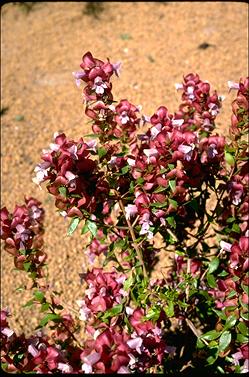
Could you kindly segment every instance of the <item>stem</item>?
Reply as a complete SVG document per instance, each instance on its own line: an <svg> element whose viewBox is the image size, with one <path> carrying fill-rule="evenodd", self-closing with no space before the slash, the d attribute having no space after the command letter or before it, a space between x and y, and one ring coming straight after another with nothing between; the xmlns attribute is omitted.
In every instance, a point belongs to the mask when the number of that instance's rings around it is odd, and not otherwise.
<svg viewBox="0 0 249 377"><path fill-rule="evenodd" d="M185 320L187 324L196 337L199 338L200 334L201 335L198 331L194 325L192 321L187 318ZM208 346L208 342L204 339L202 339L203 343Z"/></svg>
<svg viewBox="0 0 249 377"><path fill-rule="evenodd" d="M75 336L63 321L61 323L66 330L77 344L80 347L78 348L83 348L80 344L76 337ZM55 314L56 314L56 313L51 304L50 303L49 307L52 313Z"/></svg>
<svg viewBox="0 0 249 377"><path fill-rule="evenodd" d="M140 249L136 242L136 238L133 227L132 226L130 221L126 216L124 205L122 199L121 199L118 191L114 190L114 191L118 197L118 201L120 208L122 211L125 218L133 241L133 245L137 253L137 256L142 266L144 277L146 278L148 277L146 269L144 263L141 250Z"/></svg>

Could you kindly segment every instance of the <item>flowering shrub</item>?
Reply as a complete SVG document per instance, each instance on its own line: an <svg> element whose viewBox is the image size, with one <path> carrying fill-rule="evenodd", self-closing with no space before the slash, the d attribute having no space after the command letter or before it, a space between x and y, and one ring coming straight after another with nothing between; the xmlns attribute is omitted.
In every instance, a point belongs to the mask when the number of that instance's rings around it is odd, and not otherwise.
<svg viewBox="0 0 249 377"><path fill-rule="evenodd" d="M81 71L72 73L79 87L83 85L85 112L92 122L92 133L77 141L69 140L64 133L56 133L50 147L41 153L42 162L36 166L33 181L40 186L45 181L48 192L55 198L55 205L62 216L70 219L68 236L78 227L88 240L85 251L89 259L89 269L80 273L80 282L85 285L84 294L77 299L78 317L74 319L64 308L55 292L43 281L46 256L42 242L44 210L35 198L25 198L25 205L15 207L13 214L4 207L1 211L1 235L5 250L13 256L16 268L27 272L32 281L31 289L32 297L24 306L39 305L44 315L37 328L37 332L30 338L15 333L8 325L9 308L1 310L1 352L2 368L9 372L62 373L174 373L206 367L212 373L245 373L249 371L248 327L249 243L248 219L249 197L248 142L247 144L249 79L240 79L240 83L228 82L229 89L237 89L237 96L233 101L229 137L220 136L215 130L215 120L221 109L223 98L196 74L191 73L183 77L183 83L176 84L176 89L182 91L181 103L174 115L164 106L160 106L151 117L141 113L141 108L124 99L118 102L113 99L111 78L120 75L120 63L103 62L88 52L82 58ZM161 269L156 278L150 277L160 256ZM86 337L81 340L77 332L84 321ZM97 257L100 264L98 268L93 265ZM161 247L156 242L157 236L161 237ZM163 264L170 259L171 265Z"/></svg>

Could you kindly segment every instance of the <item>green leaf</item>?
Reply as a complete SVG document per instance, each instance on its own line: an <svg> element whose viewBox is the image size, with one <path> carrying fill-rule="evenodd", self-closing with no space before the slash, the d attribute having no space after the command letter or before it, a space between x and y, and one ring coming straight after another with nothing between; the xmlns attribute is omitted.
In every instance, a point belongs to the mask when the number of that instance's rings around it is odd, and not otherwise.
<svg viewBox="0 0 249 377"><path fill-rule="evenodd" d="M126 291L130 290L129 289L132 285L134 281L132 274L128 279L126 279L123 285L124 290Z"/></svg>
<svg viewBox="0 0 249 377"><path fill-rule="evenodd" d="M212 309L217 315L220 319L225 320L226 320L227 317L226 316L224 313L224 312L221 311L216 309Z"/></svg>
<svg viewBox="0 0 249 377"><path fill-rule="evenodd" d="M24 262L23 266L24 266L25 271L28 272L30 268L31 264L31 262Z"/></svg>
<svg viewBox="0 0 249 377"><path fill-rule="evenodd" d="M237 233L241 233L241 230L238 224L234 223L232 227L232 231L236 232Z"/></svg>
<svg viewBox="0 0 249 377"><path fill-rule="evenodd" d="M169 183L170 189L171 187L172 192L174 192L176 187L176 180L170 180Z"/></svg>
<svg viewBox="0 0 249 377"><path fill-rule="evenodd" d="M234 217L229 217L226 221L227 223L231 223L235 221L237 219Z"/></svg>
<svg viewBox="0 0 249 377"><path fill-rule="evenodd" d="M248 336L246 336L242 334L237 334L236 340L240 343L248 343Z"/></svg>
<svg viewBox="0 0 249 377"><path fill-rule="evenodd" d="M130 169L130 167L131 166L127 165L125 166L121 169L122 175L126 174Z"/></svg>
<svg viewBox="0 0 249 377"><path fill-rule="evenodd" d="M59 186L59 190L60 194L64 197L67 197L67 188L65 186L61 186L60 188Z"/></svg>
<svg viewBox="0 0 249 377"><path fill-rule="evenodd" d="M208 284L211 288L215 288L216 286L216 282L215 277L211 274L207 274L207 280Z"/></svg>
<svg viewBox="0 0 249 377"><path fill-rule="evenodd" d="M107 150L103 147L100 147L98 150L98 155L100 159L106 155L107 154Z"/></svg>
<svg viewBox="0 0 249 377"><path fill-rule="evenodd" d="M168 168L171 170L173 170L175 167L175 165L173 164L168 164ZM166 169L165 171L167 171ZM161 171L160 170L160 172L161 172Z"/></svg>
<svg viewBox="0 0 249 377"><path fill-rule="evenodd" d="M123 305L121 304L119 304L110 309L105 312L102 318L103 320L105 319L109 319L107 318L112 317L117 315L121 313L123 309Z"/></svg>
<svg viewBox="0 0 249 377"><path fill-rule="evenodd" d="M248 328L244 322L240 322L237 327L241 334L245 336L248 336L249 334Z"/></svg>
<svg viewBox="0 0 249 377"><path fill-rule="evenodd" d="M173 200L174 199L169 199L169 204L173 206L174 209L177 209L178 205L177 201Z"/></svg>
<svg viewBox="0 0 249 377"><path fill-rule="evenodd" d="M241 313L241 318L246 321L249 321L249 312L245 313Z"/></svg>
<svg viewBox="0 0 249 377"><path fill-rule="evenodd" d="M24 307L22 308L32 306L34 302L32 298L31 300L30 300L25 304L21 307Z"/></svg>
<svg viewBox="0 0 249 377"><path fill-rule="evenodd" d="M88 220L87 221L87 226L89 230L93 236L94 237L96 236L98 229L96 223L92 221Z"/></svg>
<svg viewBox="0 0 249 377"><path fill-rule="evenodd" d="M45 326L49 321L53 321L57 322L61 320L61 316L58 314L49 313L40 321L39 326L41 327Z"/></svg>
<svg viewBox="0 0 249 377"><path fill-rule="evenodd" d="M36 291L35 293L34 291L34 296L37 301L42 302L44 299L44 293L40 291Z"/></svg>
<svg viewBox="0 0 249 377"><path fill-rule="evenodd" d="M83 136L85 137L98 138L99 138L99 135L97 134L87 134Z"/></svg>
<svg viewBox="0 0 249 377"><path fill-rule="evenodd" d="M224 328L224 330L227 330L235 326L235 325L237 321L237 320L236 316L232 314L232 315L229 316L226 321Z"/></svg>
<svg viewBox="0 0 249 377"><path fill-rule="evenodd" d="M171 300L169 303L168 301L168 306L164 308L164 310L166 314L169 318L174 316L174 304Z"/></svg>
<svg viewBox="0 0 249 377"><path fill-rule="evenodd" d="M216 258L213 258L209 265L208 269L208 273L212 274L212 273L218 268L219 264L220 261L218 257L214 257Z"/></svg>
<svg viewBox="0 0 249 377"><path fill-rule="evenodd" d="M170 226L173 226L171 227L176 228L176 222L174 217L172 216L167 217L166 219Z"/></svg>
<svg viewBox="0 0 249 377"><path fill-rule="evenodd" d="M136 184L138 184L139 185L144 183L144 178L140 177L136 180Z"/></svg>
<svg viewBox="0 0 249 377"><path fill-rule="evenodd" d="M221 336L219 340L219 352L221 352L225 350L227 348L231 341L232 337L230 332L228 331L224 331Z"/></svg>
<svg viewBox="0 0 249 377"><path fill-rule="evenodd" d="M43 303L41 307L41 310L39 311L43 312L47 311L49 308L49 303L45 302L47 303Z"/></svg>
<svg viewBox="0 0 249 377"><path fill-rule="evenodd" d="M89 231L87 222L87 220L82 228L81 233L82 234L84 234L88 232Z"/></svg>
<svg viewBox="0 0 249 377"><path fill-rule="evenodd" d="M233 166L234 166L235 162L235 160L233 156L229 152L225 152L225 159L228 165Z"/></svg>
<svg viewBox="0 0 249 377"><path fill-rule="evenodd" d="M210 351L213 353L207 358L207 363L210 365L215 364L213 363L217 360L218 356L218 351L219 351L217 347L214 348L213 347Z"/></svg>
<svg viewBox="0 0 249 377"><path fill-rule="evenodd" d="M205 347L205 343L202 342L200 338L197 338L197 342L196 345L198 349L201 349Z"/></svg>
<svg viewBox="0 0 249 377"><path fill-rule="evenodd" d="M168 205L167 202L162 202L164 203L158 202L154 202L156 203L151 203L150 206L154 208L162 208Z"/></svg>
<svg viewBox="0 0 249 377"><path fill-rule="evenodd" d="M162 311L155 307L153 307L149 309L147 314L144 318L147 320L152 320L156 321L159 317L161 312Z"/></svg>
<svg viewBox="0 0 249 377"><path fill-rule="evenodd" d="M237 295L237 292L234 290L232 290L226 297L226 299L230 299Z"/></svg>
<svg viewBox="0 0 249 377"><path fill-rule="evenodd" d="M210 330L212 331L208 331L207 333L201 335L200 338L201 339L209 340L213 340L217 339L220 335L220 332L219 332L215 330Z"/></svg>
<svg viewBox="0 0 249 377"><path fill-rule="evenodd" d="M76 217L74 218L73 218L70 224L67 234L69 236L71 236L74 232L78 226L79 222L80 222L80 218Z"/></svg>
<svg viewBox="0 0 249 377"><path fill-rule="evenodd" d="M162 186L160 186L156 188L158 189L154 190L154 193L158 193L162 192L166 190L166 187Z"/></svg>

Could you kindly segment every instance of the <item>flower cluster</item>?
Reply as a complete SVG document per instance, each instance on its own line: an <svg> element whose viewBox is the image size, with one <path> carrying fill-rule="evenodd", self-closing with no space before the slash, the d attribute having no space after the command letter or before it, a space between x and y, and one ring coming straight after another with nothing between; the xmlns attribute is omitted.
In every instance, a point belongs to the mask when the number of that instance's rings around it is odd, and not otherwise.
<svg viewBox="0 0 249 377"><path fill-rule="evenodd" d="M176 113L178 121L181 120L182 122L183 129L200 130L208 134L212 131L215 127L214 121L220 110L222 97L219 97L216 92L216 91L212 94L210 94L210 84L201 80L198 74L191 73L183 77L183 83L179 84L176 84L176 90L183 90L182 96L183 102L180 106L178 112Z"/></svg>
<svg viewBox="0 0 249 377"><path fill-rule="evenodd" d="M80 318L83 320L87 320L91 314L95 314L106 311L116 305L121 303L123 297L127 295L123 288L123 283L127 277L123 274L117 274L115 271L111 272L103 272L103 270L99 268L93 268L92 272L88 272L84 278L88 285L88 287L85 291L86 296L84 300L79 300L78 303L80 307Z"/></svg>
<svg viewBox="0 0 249 377"><path fill-rule="evenodd" d="M98 208L103 208L103 203L108 192L108 184L102 173L97 170L97 163L91 158L91 154L96 152L96 141L84 142L82 138L75 142L66 138L65 134L55 134L54 143L50 143L50 149L44 150L42 156L43 162L35 167L36 176L33 180L38 184L47 180L47 188L50 193L55 196L55 204L63 216L76 217L83 218L82 210L92 213Z"/></svg>
<svg viewBox="0 0 249 377"><path fill-rule="evenodd" d="M4 249L9 253L14 256L14 262L17 269L25 269L35 273L41 277L43 273L42 268L47 257L46 253L42 250L43 242L43 232L44 210L41 206L40 202L34 198L25 198L25 204L21 206L16 205L13 213L10 213L6 207L1 208L1 239L4 240Z"/></svg>
<svg viewBox="0 0 249 377"><path fill-rule="evenodd" d="M42 331L38 331L36 335L26 338L23 334L19 336L12 331L8 326L7 318L10 314L7 307L0 312L1 318L1 354L2 366L6 364L7 369L4 369L10 373L27 373L32 371L40 374L63 373L74 373L78 374L80 369L80 356L81 350L71 344L67 345L67 349L62 349L61 345L55 343L51 344L49 337L43 334Z"/></svg>

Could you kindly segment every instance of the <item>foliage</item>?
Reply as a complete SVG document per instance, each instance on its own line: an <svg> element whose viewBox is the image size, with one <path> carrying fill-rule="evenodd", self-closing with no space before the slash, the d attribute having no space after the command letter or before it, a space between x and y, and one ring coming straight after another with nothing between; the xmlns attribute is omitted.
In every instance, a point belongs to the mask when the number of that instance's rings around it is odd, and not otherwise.
<svg viewBox="0 0 249 377"><path fill-rule="evenodd" d="M160 106L151 117L141 114L141 108L124 99L118 102L113 98L111 76L120 74L120 63L103 62L88 52L82 58L81 71L73 73L77 86L84 84L85 112L92 122L92 133L76 141L68 139L64 133L56 133L49 149L42 151L42 162L36 166L33 181L40 186L45 181L48 192L55 198L55 206L63 217L71 219L68 230L69 237L79 226L84 237L88 237L88 244L85 251L89 258L89 269L80 275L86 287L83 297L77 299L79 310L77 320L64 310L57 293L50 288L45 271L47 257L43 243L44 210L36 198L25 198L25 202L11 213L4 207L1 211L1 236L6 251L13 256L16 268L27 273L32 282L31 291L32 297L24 306L38 305L44 315L38 326L36 334L29 338L17 335L8 325L9 309L1 310L1 324L2 366L7 372L42 373L174 373L206 367L213 373L244 373L248 371L248 294L249 244L248 213L249 201L248 144L246 138L248 131L248 94L249 80L241 78L239 83L228 82L229 88L238 90L232 105L232 114L228 137L218 135L215 129L215 121L224 100L215 91L211 92L210 84L193 73L184 76L182 84L176 84L176 89L182 91L182 101L177 111L171 115L165 106ZM156 279L150 277L160 256L162 260L171 259L171 265L163 266ZM80 340L78 333L82 321L86 323L87 340ZM97 257L104 264L98 268L92 265ZM161 247L156 246L156 236L162 237Z"/></svg>

